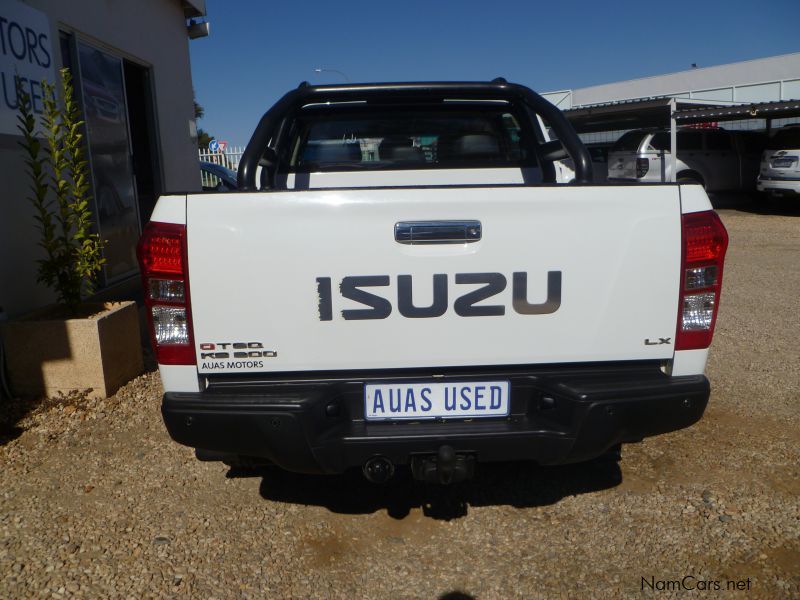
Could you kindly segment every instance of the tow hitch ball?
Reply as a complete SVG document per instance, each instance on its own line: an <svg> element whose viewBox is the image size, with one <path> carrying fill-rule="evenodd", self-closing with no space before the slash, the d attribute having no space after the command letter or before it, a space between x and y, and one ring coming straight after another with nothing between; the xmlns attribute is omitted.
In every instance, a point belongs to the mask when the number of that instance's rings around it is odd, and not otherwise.
<svg viewBox="0 0 800 600"><path fill-rule="evenodd" d="M436 455L414 456L411 460L411 469L414 479L432 483L447 484L459 482L472 477L474 473L474 465L475 461L473 456L464 454L457 454L452 447L445 445L440 447Z"/></svg>
<svg viewBox="0 0 800 600"><path fill-rule="evenodd" d="M457 454L451 446L445 445L440 447L435 455L420 455L411 457L411 469L414 479L430 483L447 484L459 482L472 477L474 473L475 458L471 455L463 454ZM364 475L371 483L380 484L387 482L394 474L394 465L388 458L379 455L373 457L366 461L362 469Z"/></svg>

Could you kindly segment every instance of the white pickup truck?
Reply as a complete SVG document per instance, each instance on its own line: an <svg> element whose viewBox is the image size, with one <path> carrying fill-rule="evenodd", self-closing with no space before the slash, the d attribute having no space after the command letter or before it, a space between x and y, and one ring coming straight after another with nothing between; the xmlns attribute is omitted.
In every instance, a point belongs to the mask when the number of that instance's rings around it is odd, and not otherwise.
<svg viewBox="0 0 800 600"><path fill-rule="evenodd" d="M703 373L719 304L727 235L700 185L592 185L591 157L561 112L528 88L500 79L482 83L417 83L298 87L284 96L262 118L239 165L239 191L162 196L140 240L139 254L151 331L165 393L161 410L172 439L196 449L198 458L237 464L269 463L301 473L337 473L357 466L374 483L390 478L396 466L409 466L416 479L445 483L470 477L477 463L523 459L549 465L588 460L645 437L685 428L701 418L709 397L709 383ZM574 181L559 185L554 164L567 158L575 167ZM560 141L549 141L542 125L550 127Z"/></svg>

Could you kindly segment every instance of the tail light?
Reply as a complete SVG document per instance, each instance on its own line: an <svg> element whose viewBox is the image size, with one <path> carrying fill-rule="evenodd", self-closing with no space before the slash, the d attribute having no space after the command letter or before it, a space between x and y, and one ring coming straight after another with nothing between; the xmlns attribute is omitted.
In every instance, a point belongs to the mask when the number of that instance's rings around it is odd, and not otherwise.
<svg viewBox="0 0 800 600"><path fill-rule="evenodd" d="M150 222L145 227L137 248L144 289L145 303L153 347L159 364L178 365L192 365L196 363L193 339L187 261L186 226L177 224Z"/></svg>
<svg viewBox="0 0 800 600"><path fill-rule="evenodd" d="M645 158L636 158L636 177L639 178L644 177L648 173L649 169L649 158L643 157Z"/></svg>
<svg viewBox="0 0 800 600"><path fill-rule="evenodd" d="M728 236L724 226L716 213L713 210L682 215L682 235L683 239L680 300L675 350L702 349L710 346L718 311L721 291L724 259L728 243Z"/></svg>

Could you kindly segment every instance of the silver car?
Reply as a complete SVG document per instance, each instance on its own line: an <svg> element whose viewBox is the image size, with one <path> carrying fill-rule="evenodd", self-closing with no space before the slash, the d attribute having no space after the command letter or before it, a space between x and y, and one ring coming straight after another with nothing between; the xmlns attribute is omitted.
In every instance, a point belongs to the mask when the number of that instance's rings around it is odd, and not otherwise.
<svg viewBox="0 0 800 600"><path fill-rule="evenodd" d="M757 189L774 197L785 196L795 198L800 197L800 124L786 126L778 130L770 140L763 154L757 184Z"/></svg>
<svg viewBox="0 0 800 600"><path fill-rule="evenodd" d="M727 131L723 129L682 129L677 132L676 180L681 183L696 183L704 186L707 191L738 190L752 189L755 183L761 151L764 146L764 134L747 131ZM672 175L668 158L670 151L670 132L666 130L634 130L626 133L613 145L608 160L608 179L647 182L668 181Z"/></svg>

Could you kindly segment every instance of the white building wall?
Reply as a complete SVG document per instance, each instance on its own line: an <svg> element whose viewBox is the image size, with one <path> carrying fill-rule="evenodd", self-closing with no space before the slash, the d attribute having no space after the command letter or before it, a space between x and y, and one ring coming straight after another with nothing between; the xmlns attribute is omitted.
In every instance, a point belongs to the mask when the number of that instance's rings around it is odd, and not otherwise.
<svg viewBox="0 0 800 600"><path fill-rule="evenodd" d="M800 99L800 52L778 56L709 67L692 69L675 73L606 84L572 90L572 107L576 106L657 96L676 96L742 102Z"/></svg>
<svg viewBox="0 0 800 600"><path fill-rule="evenodd" d="M26 4L45 13L50 20L53 57L57 69L62 66L59 42L59 30L74 33L79 39L152 69L153 84L156 107L157 142L160 149L161 177L165 191L199 191L200 185L196 140L190 137L190 122L194 117L188 42L183 3L179 0L26 0ZM53 294L36 281L36 259L41 257L32 209L26 199L28 185L16 135L0 134L0 177L3 190L0 202L0 304L10 316L18 315L53 301ZM204 2L196 1L189 4L204 10Z"/></svg>
<svg viewBox="0 0 800 600"><path fill-rule="evenodd" d="M99 0L29 0L27 4L48 14L52 23L55 53L59 62L58 29L74 32L78 37L135 62L152 67L164 184L165 190L180 190L199 189L199 169L196 159L196 144L189 136L189 121L193 119L192 87L186 22L180 0L136 0L118 1Z"/></svg>

